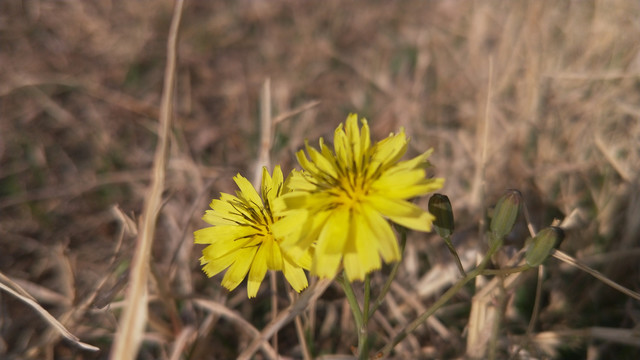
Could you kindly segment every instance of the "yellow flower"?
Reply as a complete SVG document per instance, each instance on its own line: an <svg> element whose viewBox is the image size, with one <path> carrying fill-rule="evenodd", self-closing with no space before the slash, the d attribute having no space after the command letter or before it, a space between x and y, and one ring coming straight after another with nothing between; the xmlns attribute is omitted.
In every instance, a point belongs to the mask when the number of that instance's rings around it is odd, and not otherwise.
<svg viewBox="0 0 640 360"><path fill-rule="evenodd" d="M366 274L381 267L380 255L385 262L398 261L401 256L395 235L388 220L411 229L430 232L434 217L407 200L441 188L444 180L427 178L425 168L429 166L427 159L432 150L406 161L398 161L406 153L408 142L403 129L397 134L391 134L385 139L372 145L368 124L364 118L359 129L357 115L352 114L347 118L346 126L339 125L335 132L333 152L320 138L320 151L306 144L307 156L302 149L296 155L303 170L293 172L287 184L293 190L274 202L274 212L285 217L273 229L275 233L284 238L283 246L290 249L292 254L303 254L315 243L311 273L323 278L334 277L342 262L350 280L362 280Z"/></svg>
<svg viewBox="0 0 640 360"><path fill-rule="evenodd" d="M229 290L235 289L248 274L248 298L255 297L268 269L273 270L281 270L287 280L295 290L299 292L308 286L303 268L309 269L311 257L308 253L296 259L281 250L280 239L272 234L272 226L279 221L279 217L274 216L271 211L273 200L289 190L283 185L283 173L278 165L274 170L272 179L266 168L263 168L261 190L261 198L247 179L238 174L234 179L240 190L234 196L223 192L219 200L215 199L210 203L211 210L206 211L202 219L213 226L198 230L194 234L196 244L209 244L204 250L200 260L204 272L211 277L228 268L221 284Z"/></svg>

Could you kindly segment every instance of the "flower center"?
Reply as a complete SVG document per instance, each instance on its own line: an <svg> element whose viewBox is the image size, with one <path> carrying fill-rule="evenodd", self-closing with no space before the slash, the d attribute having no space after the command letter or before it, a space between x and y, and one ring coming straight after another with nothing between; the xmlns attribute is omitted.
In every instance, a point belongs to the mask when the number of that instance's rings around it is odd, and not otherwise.
<svg viewBox="0 0 640 360"><path fill-rule="evenodd" d="M336 193L340 203L350 208L355 207L364 201L368 194L369 190L369 185L365 180L363 176L359 174L352 174L348 173L340 177Z"/></svg>

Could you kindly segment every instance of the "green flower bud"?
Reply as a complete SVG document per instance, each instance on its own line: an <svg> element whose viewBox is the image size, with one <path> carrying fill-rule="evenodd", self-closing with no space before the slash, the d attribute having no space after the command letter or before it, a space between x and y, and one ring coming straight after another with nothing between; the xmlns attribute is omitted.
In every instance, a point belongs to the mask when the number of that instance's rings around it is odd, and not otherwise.
<svg viewBox="0 0 640 360"><path fill-rule="evenodd" d="M537 267L545 261L555 247L564 236L564 232L561 228L552 226L539 231L537 235L532 239L526 251L525 258L528 265L532 267Z"/></svg>
<svg viewBox="0 0 640 360"><path fill-rule="evenodd" d="M500 198L494 210L490 225L490 229L495 238L501 239L511 232L517 218L522 202L522 195L518 190L510 189L507 193Z"/></svg>
<svg viewBox="0 0 640 360"><path fill-rule="evenodd" d="M445 195L435 193L429 200L428 209L431 214L435 216L435 219L433 223L434 228L440 237L447 238L451 236L454 230L454 218L451 204L449 198Z"/></svg>

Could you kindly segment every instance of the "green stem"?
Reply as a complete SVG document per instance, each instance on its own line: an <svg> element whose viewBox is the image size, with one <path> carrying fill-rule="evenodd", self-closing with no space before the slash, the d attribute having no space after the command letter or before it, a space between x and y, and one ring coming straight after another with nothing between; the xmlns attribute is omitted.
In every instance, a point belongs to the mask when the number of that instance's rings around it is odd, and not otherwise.
<svg viewBox="0 0 640 360"><path fill-rule="evenodd" d="M500 247L501 243L500 241L494 241L491 245L489 252L485 256L480 264L463 278L461 279L442 295L437 301L415 320L409 324L393 338L391 342L381 349L376 358L387 358L393 348L409 334L426 321L426 319L434 313L445 304L468 282L481 274L495 252Z"/></svg>
<svg viewBox="0 0 640 360"><path fill-rule="evenodd" d="M386 295L389 291L392 283L396 276L400 266L401 262L399 261L394 264L388 277L380 293L374 302L373 305L369 311L371 317L383 302ZM406 231L400 231L400 253L403 255L406 244Z"/></svg>
<svg viewBox="0 0 640 360"><path fill-rule="evenodd" d="M362 324L359 330L359 335L358 350L359 358L362 360L368 359L369 348L368 337L368 322L369 318L370 296L370 278L369 274L366 274L364 282L364 301L362 313Z"/></svg>
<svg viewBox="0 0 640 360"><path fill-rule="evenodd" d="M458 254L453 245L450 236L447 236L443 238L450 252L454 257L456 261L456 265L457 265L460 272L463 277L467 275L466 274Z"/></svg>
<svg viewBox="0 0 640 360"><path fill-rule="evenodd" d="M512 268L498 269L487 269L482 271L480 275L495 275L504 276L508 275L525 271L531 269L531 267L527 264L525 264L520 266Z"/></svg>
<svg viewBox="0 0 640 360"><path fill-rule="evenodd" d="M365 323L366 324L369 318L370 295L370 288L371 284L370 275L366 273L364 281L364 292L365 290L364 296L363 317L363 323Z"/></svg>
<svg viewBox="0 0 640 360"><path fill-rule="evenodd" d="M336 277L342 286L346 296L348 302L351 308L353 314L357 329L361 329L363 325L363 316L357 300L352 286L346 274L346 271L343 271L343 274ZM360 344L360 331L358 331L359 342Z"/></svg>

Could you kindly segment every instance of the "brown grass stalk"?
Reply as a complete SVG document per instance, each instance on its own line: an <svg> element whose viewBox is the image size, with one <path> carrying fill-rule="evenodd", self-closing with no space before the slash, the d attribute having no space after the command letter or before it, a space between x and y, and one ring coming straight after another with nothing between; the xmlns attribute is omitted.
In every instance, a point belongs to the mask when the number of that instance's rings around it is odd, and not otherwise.
<svg viewBox="0 0 640 360"><path fill-rule="evenodd" d="M56 330L61 335L75 344L84 350L97 351L100 349L92 345L81 342L78 337L74 335L68 330L54 317L47 311L28 293L21 287L3 274L0 272L0 289L14 296L32 308L46 320L52 328Z"/></svg>
<svg viewBox="0 0 640 360"><path fill-rule="evenodd" d="M174 94L174 85L177 51L178 32L184 1L176 0L167 43L167 59L159 122L158 143L155 153L152 172L153 174L151 186L146 198L140 232L132 264L126 303L115 338L110 359L119 360L135 359L141 342L147 317L148 282L150 270L150 257L158 214L161 208L165 177L172 113L172 105Z"/></svg>

